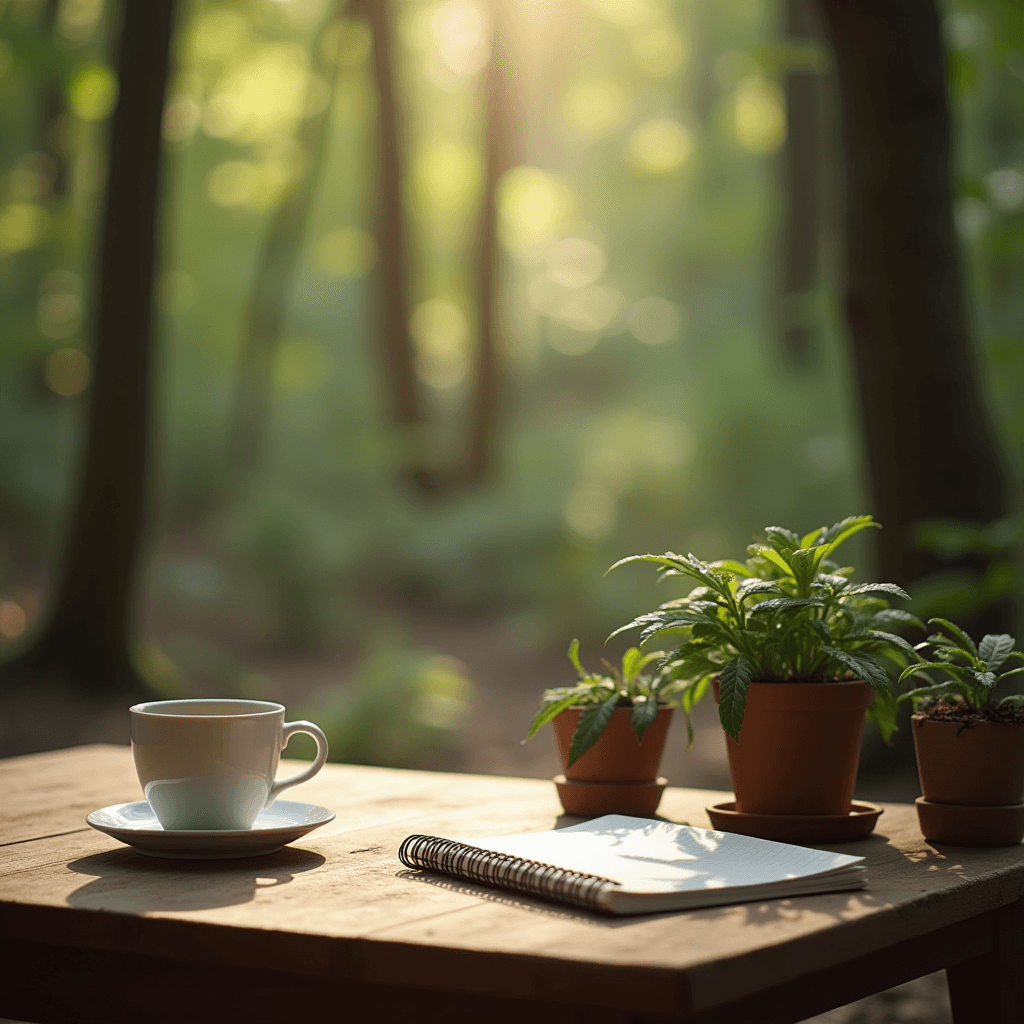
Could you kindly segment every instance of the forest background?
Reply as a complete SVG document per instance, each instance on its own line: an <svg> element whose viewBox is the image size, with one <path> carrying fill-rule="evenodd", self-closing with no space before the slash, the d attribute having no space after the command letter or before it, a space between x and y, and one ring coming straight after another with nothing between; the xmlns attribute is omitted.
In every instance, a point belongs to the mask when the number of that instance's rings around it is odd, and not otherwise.
<svg viewBox="0 0 1024 1024"><path fill-rule="evenodd" d="M1024 10L1008 0L906 4L892 25L866 17L860 58L820 15L838 3L684 0L247 0L180 3L161 72L159 26L132 25L109 0L3 0L0 22L0 654L7 658L0 754L126 736L125 693L272 697L327 728L335 760L543 775L556 770L547 746L519 747L540 689L569 680L566 646L580 636L585 664L597 665L605 635L657 599L643 573L602 573L624 553L672 549L710 558L740 556L765 524L808 529L866 510L883 520L885 541L850 549L858 570L910 586L916 611L1014 631L1019 587L1019 477L1024 430ZM157 180L127 127L118 138L119 95L162 102L151 364L146 310L130 323L133 268L104 262L103 232ZM893 110L923 82L940 81L932 141L899 164L897 121L862 139L840 115L864 89L873 33L902 47L889 81ZM861 338L848 278L866 264L885 288L894 337ZM694 753L672 755L672 781L728 785L719 730L700 729ZM107 503L108 528L81 525L87 478L139 482L139 497ZM873 158L889 168L893 196L851 222L851 191ZM934 249L886 245L887 220L927 197L917 228L939 239ZM103 651L60 622L73 577ZM942 133L947 94L953 126L952 193ZM901 762L871 738L868 762L881 772ZM871 345L903 355L883 373L871 371ZM89 461L97 420L107 422L106 455Z"/></svg>

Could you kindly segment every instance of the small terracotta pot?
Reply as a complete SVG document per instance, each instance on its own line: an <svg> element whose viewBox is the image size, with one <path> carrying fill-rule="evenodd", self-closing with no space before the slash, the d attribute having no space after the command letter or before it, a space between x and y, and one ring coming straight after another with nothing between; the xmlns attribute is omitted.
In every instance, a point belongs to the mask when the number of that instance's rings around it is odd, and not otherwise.
<svg viewBox="0 0 1024 1024"><path fill-rule="evenodd" d="M1024 802L1024 725L985 722L966 727L957 722L931 720L921 714L914 714L911 720L921 787L924 798L929 802L978 806L1008 806Z"/></svg>
<svg viewBox="0 0 1024 1024"><path fill-rule="evenodd" d="M566 778L573 781L626 783L649 783L656 780L665 739L674 708L661 708L640 742L631 728L632 708L616 708L607 726L596 742L569 767L568 763L572 737L578 724L583 708L571 707L558 714L552 722L561 765Z"/></svg>
<svg viewBox="0 0 1024 1024"><path fill-rule="evenodd" d="M618 708L598 740L569 767L568 763L571 740L583 708L563 710L552 722L560 761L565 774L554 779L565 812L573 815L594 816L613 813L647 816L654 815L667 781L658 777L658 768L673 708L661 708L640 742L630 726L632 708Z"/></svg>
<svg viewBox="0 0 1024 1024"><path fill-rule="evenodd" d="M739 744L726 734L727 748L736 799L735 810L742 813L778 815L849 815L858 766L866 709L874 702L874 690L863 681L838 681L825 683L752 682L748 690ZM717 678L713 684L716 703L721 699Z"/></svg>

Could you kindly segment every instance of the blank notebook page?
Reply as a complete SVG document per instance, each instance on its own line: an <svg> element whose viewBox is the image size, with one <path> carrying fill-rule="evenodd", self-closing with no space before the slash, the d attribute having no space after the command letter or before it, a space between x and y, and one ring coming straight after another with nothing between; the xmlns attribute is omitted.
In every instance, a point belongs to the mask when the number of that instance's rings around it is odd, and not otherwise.
<svg viewBox="0 0 1024 1024"><path fill-rule="evenodd" d="M819 874L860 864L865 858L805 848L669 822L616 815L609 815L581 824L547 832L509 836L461 839L465 844L584 873L598 875L619 883L626 892L645 893L670 892L770 884Z"/></svg>

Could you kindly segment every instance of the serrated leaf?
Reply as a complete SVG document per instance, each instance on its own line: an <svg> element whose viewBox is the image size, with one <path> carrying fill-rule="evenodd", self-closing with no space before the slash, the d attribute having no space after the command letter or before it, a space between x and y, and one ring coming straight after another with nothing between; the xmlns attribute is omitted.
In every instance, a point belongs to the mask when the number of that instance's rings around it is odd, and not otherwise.
<svg viewBox="0 0 1024 1024"><path fill-rule="evenodd" d="M922 630L926 629L924 623L915 615L902 609L892 608L888 608L877 612L872 616L873 622L880 623L898 622L916 626Z"/></svg>
<svg viewBox="0 0 1024 1024"><path fill-rule="evenodd" d="M995 674L989 671L982 671L967 669L978 685L986 689L991 689L995 686L996 680Z"/></svg>
<svg viewBox="0 0 1024 1024"><path fill-rule="evenodd" d="M530 739L545 725L561 712L576 703L576 697L569 696L543 705L533 720L526 739Z"/></svg>
<svg viewBox="0 0 1024 1024"><path fill-rule="evenodd" d="M747 578L752 576L750 568L742 563L731 559L719 560L709 563L712 568L725 572L729 572L742 577Z"/></svg>
<svg viewBox="0 0 1024 1024"><path fill-rule="evenodd" d="M958 677L964 670L959 666L944 662L924 662L922 663L914 664L903 670L898 679L898 683L902 682L906 679L918 674L922 674L932 671L939 670Z"/></svg>
<svg viewBox="0 0 1024 1024"><path fill-rule="evenodd" d="M874 639L890 644L899 648L911 656L915 656L915 650L913 646L902 637L892 633L870 629L863 632L865 636L869 636Z"/></svg>
<svg viewBox="0 0 1024 1024"><path fill-rule="evenodd" d="M890 679L882 665L871 655L863 652L853 653L833 647L823 647L821 651L853 672L861 679L876 689L888 690L890 686Z"/></svg>
<svg viewBox="0 0 1024 1024"><path fill-rule="evenodd" d="M961 649L968 651L976 657L978 657L978 649L971 637L961 628L954 623L946 619L937 617L928 619L929 625L937 624L946 629L949 634L956 638Z"/></svg>
<svg viewBox="0 0 1024 1024"><path fill-rule="evenodd" d="M724 665L720 675L720 697L719 708L720 720L725 731L738 742L743 720L746 698L751 678L751 667L747 657L740 655Z"/></svg>
<svg viewBox="0 0 1024 1024"><path fill-rule="evenodd" d="M783 595L784 593L779 586L778 582L767 580L751 579L740 584L737 590L737 595L742 599L758 594L765 593L770 593Z"/></svg>
<svg viewBox="0 0 1024 1024"><path fill-rule="evenodd" d="M634 704L631 716L631 727L638 740L642 740L644 734L656 718L658 711L658 705L656 700L645 700Z"/></svg>
<svg viewBox="0 0 1024 1024"><path fill-rule="evenodd" d="M1015 638L1006 634L994 635L988 634L983 637L978 646L978 655L985 663L987 668L992 671L997 671L1013 651L1015 644Z"/></svg>
<svg viewBox="0 0 1024 1024"><path fill-rule="evenodd" d="M910 595L900 587L894 584L888 583L867 583L850 586L841 596L846 597L871 593L883 593L893 595L906 600L910 600Z"/></svg>
<svg viewBox="0 0 1024 1024"><path fill-rule="evenodd" d="M616 692L604 702L587 708L582 712L571 742L568 764L569 767L596 742L608 724L618 704L619 694Z"/></svg>
<svg viewBox="0 0 1024 1024"><path fill-rule="evenodd" d="M756 604L750 610L750 614L755 614L762 611L775 611L801 607L821 607L825 603L819 598L780 597L767 599Z"/></svg>
<svg viewBox="0 0 1024 1024"><path fill-rule="evenodd" d="M799 536L794 532L785 528L777 527L766 527L764 531L773 547L778 551L790 551L802 547Z"/></svg>

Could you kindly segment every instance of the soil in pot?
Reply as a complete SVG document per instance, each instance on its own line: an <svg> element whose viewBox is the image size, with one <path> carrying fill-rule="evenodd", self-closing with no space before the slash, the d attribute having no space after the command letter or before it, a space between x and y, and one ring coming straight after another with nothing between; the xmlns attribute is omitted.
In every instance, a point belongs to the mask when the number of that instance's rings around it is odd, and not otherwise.
<svg viewBox="0 0 1024 1024"><path fill-rule="evenodd" d="M866 711L875 698L873 688L861 681L836 681L824 683L804 682L753 682L749 686L739 744L727 735L727 748L736 799L735 810L741 813L776 815L849 815L858 767ZM719 699L718 681L714 682L715 700Z"/></svg>

